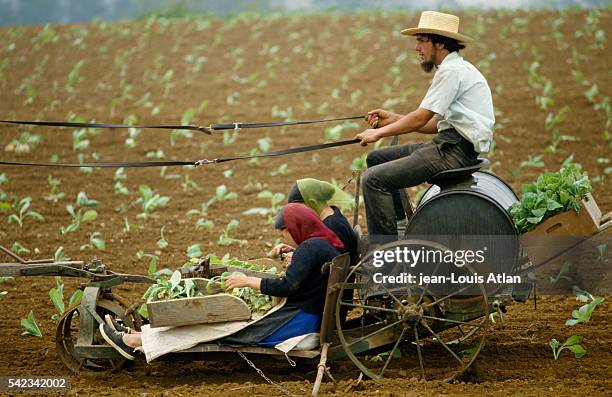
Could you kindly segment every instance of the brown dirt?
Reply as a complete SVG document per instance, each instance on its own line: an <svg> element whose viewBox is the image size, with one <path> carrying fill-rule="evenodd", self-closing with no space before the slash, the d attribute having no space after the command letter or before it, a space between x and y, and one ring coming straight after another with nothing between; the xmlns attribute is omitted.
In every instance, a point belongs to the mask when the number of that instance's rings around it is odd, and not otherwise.
<svg viewBox="0 0 612 397"><path fill-rule="evenodd" d="M64 120L70 115L110 122L121 122L130 114L143 123L176 123L188 108L197 108L204 99L209 103L192 122L259 121L281 118L272 115L272 106L291 111L295 120L362 113L396 97L395 111L406 112L417 106L431 78L413 64L412 41L395 34L400 28L417 24L418 15L376 14L215 20L198 32L197 22L155 21L148 29L146 21L52 26L58 40L41 41L42 27L0 28L0 52L7 65L0 72L0 113L3 118ZM113 271L144 274L148 264L135 256L138 250L159 255L161 267L178 268L186 259L186 247L199 242L203 252L228 253L243 258L262 257L277 236L265 218L242 216L242 211L270 203L257 198L256 182L273 192L285 192L296 178L315 177L348 181L351 161L367 151L357 146L261 160L259 167L240 161L192 169L182 168L168 169L164 178L158 169L126 169L128 197L114 194L113 170L83 173L75 169L1 168L10 181L1 187L12 197L32 197L32 209L46 216L43 224L27 218L23 227L8 223L6 214L0 218L0 242L9 247L15 240L32 251L25 257L46 258L62 245L70 258L88 260L97 256ZM585 27L586 12L567 11L560 29L568 48L560 48L549 29L559 12L491 12L483 14L478 31L476 13L462 13L462 25L480 41L464 51L467 59L480 66L495 92L494 101L502 127L496 131L497 146L490 156L494 171L516 190L546 170L556 170L570 154L594 178L593 194L604 212L611 210L610 175L603 174L612 159L611 144L601 136L607 119L603 111L596 111L583 94L589 87L576 84L568 61L573 45L583 57L579 66L586 79L599 86L601 100L611 85L609 43L602 49L589 49L592 40L576 38L574 32ZM466 383L445 384L419 381L415 376L366 382L344 394L349 381L359 374L349 361L331 365L339 384L324 383L323 394L400 395L609 395L612 352L609 333L611 307L607 301L598 307L590 323L569 330L563 323L579 305L572 297L541 298L536 312L530 303L510 306L505 329L490 332L485 349L477 358L475 371ZM280 392L235 358L234 363L137 364L118 374L70 374L57 357L54 342L55 326L48 291L54 284L52 277L32 277L0 285L9 294L0 298L3 311L0 332L0 375L69 375L73 394L96 395L276 395ZM196 159L248 153L262 136L270 136L273 149L321 142L323 125L244 131L235 143L224 147L220 134L180 139L171 147L168 132L151 130L140 132L135 149L124 146L128 132L100 130L86 151L89 161L95 151L100 161L143 161L147 152L162 148L166 159ZM534 97L541 92L527 85L528 69L538 51L541 74L554 82L554 112L566 104L571 107L559 131L579 140L561 143L556 154L545 152L551 134L543 129L547 113L537 109ZM69 129L33 129L2 126L1 149L26 129L40 134L44 139L32 154L2 153L5 160L47 161L54 153L64 162L76 162ZM293 370L283 362L256 360L266 374L294 393L303 394L311 387L315 366L304 364ZM81 190L100 202L98 219L62 236L58 229L71 223L65 208ZM239 194L239 200L212 204L206 218L215 222L214 230L195 229L196 218L184 214L206 202L221 183ZM145 221L138 218L137 189L144 182L171 199L167 208L153 212L158 216ZM552 337L563 340L573 333L581 334L589 355L578 360L565 353L555 362L547 343ZM241 221L233 236L248 241L248 245L223 247L216 244L221 230L233 218ZM20 320L33 308L44 337L34 338L21 336ZM60 179L65 198L54 204L43 199L49 193L48 174ZM96 230L107 242L106 251L80 250ZM395 87L389 69L400 52L410 55L401 67L401 80ZM65 89L69 73L80 59L85 61L71 93ZM136 301L145 288L126 284L116 292ZM544 168L520 167L529 154L543 156ZM609 39L612 35L609 11L604 11L599 23ZM185 56L207 57L199 72ZM164 93L163 76L173 68L172 86ZM168 248L155 247L163 225ZM283 162L288 165L287 175L270 176ZM80 282L64 278L67 294L72 292ZM197 189L182 190L186 176L199 185ZM27 84L36 89L36 97L28 103ZM491 52L497 55L488 68L483 61ZM233 169L232 178L223 177L222 171ZM125 217L132 226L129 232L124 229ZM352 136L357 129L344 133L344 139ZM254 76L249 83L236 79ZM86 32L80 48L78 36ZM328 109L316 112L326 102ZM415 363L405 363L409 372Z"/></svg>

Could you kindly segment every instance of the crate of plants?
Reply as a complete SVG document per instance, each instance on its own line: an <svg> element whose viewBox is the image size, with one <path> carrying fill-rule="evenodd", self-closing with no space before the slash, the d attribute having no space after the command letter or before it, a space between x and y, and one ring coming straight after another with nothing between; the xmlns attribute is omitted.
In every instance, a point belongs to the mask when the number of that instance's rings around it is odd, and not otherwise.
<svg viewBox="0 0 612 397"><path fill-rule="evenodd" d="M200 278L192 278L182 279L180 271L176 270L169 279L158 279L156 284L151 285L142 298L146 300L149 321L151 327L176 326L234 321L251 319L254 314L262 314L272 307L272 298L250 288L239 288L231 290L226 290L225 281L231 274L245 274L237 272L225 272L210 279Z"/></svg>
<svg viewBox="0 0 612 397"><path fill-rule="evenodd" d="M523 199L510 207L509 211L520 235L521 244L526 254L534 264L541 264L561 254L599 231L602 218L602 214L590 193L592 189L589 177L573 164L566 164L558 172L544 173L534 183L523 185Z"/></svg>
<svg viewBox="0 0 612 397"><path fill-rule="evenodd" d="M210 253L209 258L210 269L213 274L220 274L227 271L232 272L241 272L248 276L263 278L281 277L284 273L280 264L269 258L263 258L244 261L237 258L232 258L227 254L220 258Z"/></svg>

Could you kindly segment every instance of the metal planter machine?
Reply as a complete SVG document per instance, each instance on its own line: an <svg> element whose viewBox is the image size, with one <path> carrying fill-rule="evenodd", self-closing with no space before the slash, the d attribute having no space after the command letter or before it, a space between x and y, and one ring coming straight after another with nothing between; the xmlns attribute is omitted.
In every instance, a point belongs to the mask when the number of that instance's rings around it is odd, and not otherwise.
<svg viewBox="0 0 612 397"><path fill-rule="evenodd" d="M288 356L320 360L313 394L317 394L324 371L330 375L325 362L348 357L367 377L376 379L385 375L402 377L412 373L427 379L450 380L467 370L483 347L489 328L490 314L497 313L502 317L506 306L515 301L525 302L533 286L529 283L509 283L505 279L495 286L467 277L485 271L522 275L552 260L587 239L601 233L612 225L611 213L602 216L592 199L583 203L585 208L580 217L563 213L545 222L543 233L576 234L570 243L553 247L528 246L525 235L519 236L507 210L518 198L507 184L491 173L477 171L488 162L483 159L477 166L442 172L430 179L431 185L413 211L411 205L406 206L409 221L405 233L405 239L376 248L383 252L424 251L444 251L473 248L476 243L487 246L486 264L466 264L460 267L465 281L461 284L443 287L430 281L443 273L438 263L414 266L396 259L377 264L375 251L366 252L359 263L351 267L347 255L338 256L326 269L329 276L319 349L304 351L289 351ZM139 304L131 304L113 292L113 287L127 282L154 283L149 277L114 273L98 261L80 262L26 261L5 249L1 249L18 262L0 264L0 276L30 276L53 275L88 278L89 282L81 286L84 292L81 304L67 310L57 324L56 345L60 359L71 371L120 369L125 360L111 347L105 344L98 332L98 325L107 313L138 330L143 322L136 310ZM164 359L218 359L233 353L283 355L274 348L221 346L215 343L204 343L184 351L167 354ZM184 276L207 278L220 271L203 261ZM407 271L419 276L423 282L406 282ZM404 281L392 284L386 280L400 280Z"/></svg>

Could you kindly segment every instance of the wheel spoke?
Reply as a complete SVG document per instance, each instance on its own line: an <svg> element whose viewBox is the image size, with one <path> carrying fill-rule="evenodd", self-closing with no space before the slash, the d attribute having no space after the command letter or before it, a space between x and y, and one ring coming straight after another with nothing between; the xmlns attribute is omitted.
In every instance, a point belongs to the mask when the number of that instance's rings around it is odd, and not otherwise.
<svg viewBox="0 0 612 397"><path fill-rule="evenodd" d="M454 358L463 366L464 364L462 360L452 351L434 331L424 322L421 322L422 325L435 337L438 342L442 344L445 349L449 351Z"/></svg>
<svg viewBox="0 0 612 397"><path fill-rule="evenodd" d="M473 287L473 285L469 285L467 286L462 288L448 295L443 296L443 297L438 299L433 302L426 304L424 304L424 307L430 307L435 305L458 294L468 289Z"/></svg>
<svg viewBox="0 0 612 397"><path fill-rule="evenodd" d="M383 377L384 372L389 364L392 358L396 348L397 348L402 339L405 332L407 328L405 327L404 327L400 335L392 349L383 367L380 372L380 377Z"/></svg>
<svg viewBox="0 0 612 397"><path fill-rule="evenodd" d="M430 277L425 287L421 292L420 297L419 295L419 300L417 301L417 305L421 304L422 301L425 293L430 283L431 277ZM439 262L434 269L433 273L430 275L433 276L437 273L437 271L440 265Z"/></svg>
<svg viewBox="0 0 612 397"><path fill-rule="evenodd" d="M475 325L472 323L456 320L454 320L442 318L431 316L423 315L422 318L447 322L455 324L461 324L473 327L479 328L482 326L478 325ZM460 328L461 333L463 333L463 332Z"/></svg>
<svg viewBox="0 0 612 397"><path fill-rule="evenodd" d="M373 306L344 302L340 302L340 305L343 306L353 307L379 311L393 313L398 314L398 310L391 309Z"/></svg>
<svg viewBox="0 0 612 397"><path fill-rule="evenodd" d="M417 326L415 325L413 328L417 350L418 360L419 358L419 363L423 379L424 381L426 378L424 368L424 364L423 362L421 348L420 343Z"/></svg>
<svg viewBox="0 0 612 397"><path fill-rule="evenodd" d="M351 346L379 333L391 328L404 320L399 320L386 326L378 329L373 332L369 334L359 338L359 339L349 342L349 346Z"/></svg>
<svg viewBox="0 0 612 397"><path fill-rule="evenodd" d="M384 283L380 283L382 284L377 284L381 286L382 286L385 291L395 300L398 305L403 306L402 302L386 287ZM362 268L367 272L369 277L373 280L373 276L372 275L367 268L368 267L363 266Z"/></svg>

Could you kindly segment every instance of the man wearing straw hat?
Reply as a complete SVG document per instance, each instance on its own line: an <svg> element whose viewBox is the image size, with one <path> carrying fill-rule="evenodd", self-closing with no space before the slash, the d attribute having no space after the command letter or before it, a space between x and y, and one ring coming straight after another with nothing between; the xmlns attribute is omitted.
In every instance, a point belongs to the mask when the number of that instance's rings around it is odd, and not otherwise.
<svg viewBox="0 0 612 397"><path fill-rule="evenodd" d="M491 147L494 116L491 92L486 80L478 70L457 53L473 40L459 32L459 18L453 15L432 11L425 11L421 15L418 27L402 30L402 34L416 37L415 49L420 59L420 65L426 73L436 68L431 85L417 109L403 116L380 108L368 112L366 120L373 127L355 135L364 146L385 137L415 132L436 135L431 141L380 148L369 153L367 159L368 168L363 176L363 190L370 243L377 244L397 240L397 223L405 220L398 189L415 186L425 181L438 172L476 164L478 153L487 152Z"/></svg>

